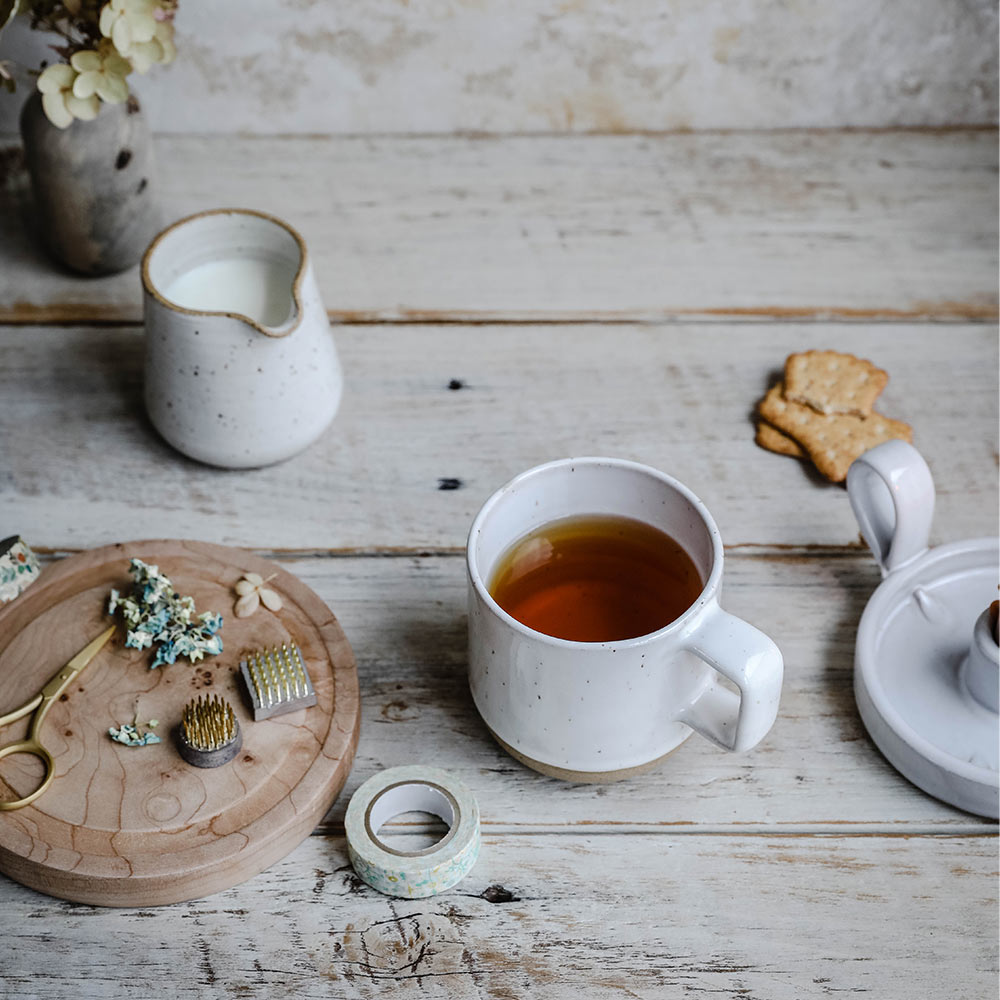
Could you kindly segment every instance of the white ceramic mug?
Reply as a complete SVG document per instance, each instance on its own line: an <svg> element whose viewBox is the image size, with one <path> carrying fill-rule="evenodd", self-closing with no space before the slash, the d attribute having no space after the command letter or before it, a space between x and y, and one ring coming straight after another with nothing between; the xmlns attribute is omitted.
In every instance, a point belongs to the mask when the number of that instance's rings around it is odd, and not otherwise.
<svg viewBox="0 0 1000 1000"><path fill-rule="evenodd" d="M241 209L224 209L200 213L177 222L157 236L146 251L142 265L146 338L145 399L148 416L161 435L179 451L202 462L228 468L260 467L286 459L312 443L332 421L342 397L342 372L333 337L303 239L289 224L263 213Z"/></svg>
<svg viewBox="0 0 1000 1000"><path fill-rule="evenodd" d="M718 601L722 582L723 546L719 530L704 504L684 484L652 468L625 460L589 457L557 461L531 469L502 487L486 502L472 524L467 547L469 590L469 678L475 705L494 736L515 758L543 773L571 780L613 781L654 765L696 731L726 751L748 751L770 730L777 713L783 670L782 657L776 645L758 629L720 609ZM677 619L654 633L626 640L602 642L569 641L534 631L505 612L489 594L488 583L499 559L514 542L544 524L571 516L615 514L648 523L676 539L692 559L705 585L695 603ZM720 681L725 677L740 693Z"/></svg>

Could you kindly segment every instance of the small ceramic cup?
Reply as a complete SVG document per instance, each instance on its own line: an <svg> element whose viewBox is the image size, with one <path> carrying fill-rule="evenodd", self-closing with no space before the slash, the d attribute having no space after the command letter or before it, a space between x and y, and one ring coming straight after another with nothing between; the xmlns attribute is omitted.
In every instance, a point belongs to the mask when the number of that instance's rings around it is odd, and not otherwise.
<svg viewBox="0 0 1000 1000"><path fill-rule="evenodd" d="M292 227L276 217L245 209L224 209L204 212L181 220L160 233L148 247L142 262L146 343L145 362L145 404L153 425L172 446L192 459L227 468L250 468L273 464L297 454L320 436L333 419L341 399L343 378L334 340L304 241Z"/></svg>
<svg viewBox="0 0 1000 1000"><path fill-rule="evenodd" d="M494 737L517 760L545 774L574 781L614 781L648 769L696 732L727 751L745 751L756 745L770 730L777 712L784 669L778 646L759 630L722 610L718 604L723 572L723 546L719 530L704 504L684 485L660 471L629 461L606 458L577 458L552 462L522 473L489 498L473 522L466 549L469 590L469 680L475 704ZM650 524L676 539L692 559L705 584L698 598L680 617L652 634L614 642L579 642L557 638L532 630L505 612L489 593L488 582L499 560L511 544L547 522L596 513L624 516Z"/></svg>
<svg viewBox="0 0 1000 1000"><path fill-rule="evenodd" d="M1000 713L1000 647L995 636L990 609L986 609L978 618L973 631L973 637L969 652L962 666L962 677L970 692L979 703L993 713Z"/></svg>

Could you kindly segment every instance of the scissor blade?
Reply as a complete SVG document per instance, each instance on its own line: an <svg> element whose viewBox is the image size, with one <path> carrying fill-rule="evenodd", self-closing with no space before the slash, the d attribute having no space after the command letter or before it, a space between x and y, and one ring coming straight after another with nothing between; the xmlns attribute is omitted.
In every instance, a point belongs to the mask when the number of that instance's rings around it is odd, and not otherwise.
<svg viewBox="0 0 1000 1000"><path fill-rule="evenodd" d="M103 633L88 644L68 662L65 669L76 671L83 669L105 645L115 632L116 626L112 625Z"/></svg>

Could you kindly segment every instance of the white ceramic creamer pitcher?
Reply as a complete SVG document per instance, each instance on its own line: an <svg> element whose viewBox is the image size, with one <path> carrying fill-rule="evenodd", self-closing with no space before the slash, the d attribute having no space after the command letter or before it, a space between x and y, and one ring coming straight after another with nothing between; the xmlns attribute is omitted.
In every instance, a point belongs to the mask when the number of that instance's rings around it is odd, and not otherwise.
<svg viewBox="0 0 1000 1000"><path fill-rule="evenodd" d="M160 233L146 251L142 265L146 338L145 403L150 419L161 435L183 454L209 464L229 468L262 467L293 456L314 441L332 421L342 396L342 372L333 337L303 239L289 224L263 213L241 209L220 209L186 217Z"/></svg>

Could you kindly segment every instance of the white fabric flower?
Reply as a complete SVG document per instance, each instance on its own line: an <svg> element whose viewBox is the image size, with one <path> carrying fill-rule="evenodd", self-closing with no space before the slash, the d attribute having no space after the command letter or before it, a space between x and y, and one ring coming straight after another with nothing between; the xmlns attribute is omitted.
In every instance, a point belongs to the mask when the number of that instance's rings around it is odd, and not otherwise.
<svg viewBox="0 0 1000 1000"><path fill-rule="evenodd" d="M236 616L241 618L250 616L256 611L261 603L274 613L282 609L282 602L280 596L274 591L264 586L275 574L265 580L258 574L250 572L244 574L241 580L236 583L235 590L239 596L234 609Z"/></svg>
<svg viewBox="0 0 1000 1000"><path fill-rule="evenodd" d="M154 38L157 24L154 13L158 6L157 0L111 0L100 10L99 25L102 36L111 39L115 47L122 56L129 56L134 44L148 43Z"/></svg>
<svg viewBox="0 0 1000 1000"><path fill-rule="evenodd" d="M60 63L47 67L40 75L37 82L37 88L42 95L43 108L47 117L52 124L61 129L69 127L74 119L91 120L97 116L100 104L98 97L92 92L84 97L75 93L75 86L80 74L74 66Z"/></svg>
<svg viewBox="0 0 1000 1000"><path fill-rule="evenodd" d="M100 51L87 50L74 53L70 60L70 66L79 73L73 85L73 93L76 98L85 99L92 97L96 94L101 100L111 104L124 102L129 97L129 89L125 78L132 70L131 64L112 48L108 47Z"/></svg>

